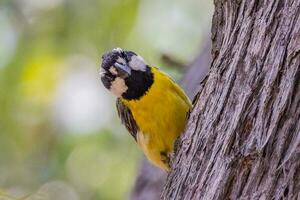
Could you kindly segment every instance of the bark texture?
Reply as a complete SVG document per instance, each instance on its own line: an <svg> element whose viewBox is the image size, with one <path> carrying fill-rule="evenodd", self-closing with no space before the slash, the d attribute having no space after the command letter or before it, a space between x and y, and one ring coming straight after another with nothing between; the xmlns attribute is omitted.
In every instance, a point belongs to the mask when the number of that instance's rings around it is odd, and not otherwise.
<svg viewBox="0 0 300 200"><path fill-rule="evenodd" d="M287 199L300 199L300 16L300 0L275 0L271 1L257 0L215 0L215 10L212 27L212 62L209 75L199 89L194 106L191 112L185 133L183 134L172 165L173 170L169 175L161 199L197 200L228 199L272 199L276 200Z"/></svg>

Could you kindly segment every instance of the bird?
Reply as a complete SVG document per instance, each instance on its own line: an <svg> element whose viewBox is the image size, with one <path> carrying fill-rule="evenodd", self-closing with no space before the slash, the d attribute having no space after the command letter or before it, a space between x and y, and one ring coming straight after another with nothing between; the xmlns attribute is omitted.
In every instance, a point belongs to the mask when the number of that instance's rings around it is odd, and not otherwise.
<svg viewBox="0 0 300 200"><path fill-rule="evenodd" d="M140 147L149 161L156 166L168 172L171 170L170 163L170 157L174 150L174 143L184 130L187 122L187 115L191 107L191 102L181 87L169 76L158 68L147 64L141 56L132 51L126 50L119 48L116 48L103 54L100 70L100 77L104 87L110 91L116 98L116 106L121 122L126 128Z"/></svg>

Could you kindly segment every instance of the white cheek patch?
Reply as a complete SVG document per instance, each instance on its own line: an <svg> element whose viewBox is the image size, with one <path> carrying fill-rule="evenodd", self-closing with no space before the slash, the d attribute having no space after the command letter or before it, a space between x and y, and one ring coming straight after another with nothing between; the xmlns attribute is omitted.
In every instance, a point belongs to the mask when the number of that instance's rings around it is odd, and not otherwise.
<svg viewBox="0 0 300 200"><path fill-rule="evenodd" d="M109 69L109 70L113 75L117 75L118 73L116 69L116 68L111 66Z"/></svg>
<svg viewBox="0 0 300 200"><path fill-rule="evenodd" d="M128 88L125 83L124 79L118 77L117 76L113 82L111 82L111 84L110 91L115 95L118 97L121 97L123 93L125 93L126 92Z"/></svg>
<svg viewBox="0 0 300 200"><path fill-rule="evenodd" d="M118 56L117 62L122 64L126 64L126 62L123 58L119 57Z"/></svg>
<svg viewBox="0 0 300 200"><path fill-rule="evenodd" d="M138 56L133 55L135 56L132 56L130 61L129 64L130 67L135 70L142 71L146 71L146 65L144 60L141 56L137 55Z"/></svg>

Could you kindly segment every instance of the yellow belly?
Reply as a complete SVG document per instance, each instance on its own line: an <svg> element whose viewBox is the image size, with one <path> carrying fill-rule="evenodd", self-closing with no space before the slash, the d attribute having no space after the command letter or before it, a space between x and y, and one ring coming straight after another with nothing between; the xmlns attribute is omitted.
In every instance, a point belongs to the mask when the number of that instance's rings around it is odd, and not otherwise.
<svg viewBox="0 0 300 200"><path fill-rule="evenodd" d="M155 165L168 171L169 169L168 165L163 161L162 154L166 153L168 154L172 152L174 143L177 137L180 135L184 128L186 123L186 115L191 105L190 102L180 87L166 75L155 68L151 68L154 75L154 83L146 94L138 100L122 100L125 105L129 107L136 122L140 130L137 136L138 143L144 152L147 158Z"/></svg>

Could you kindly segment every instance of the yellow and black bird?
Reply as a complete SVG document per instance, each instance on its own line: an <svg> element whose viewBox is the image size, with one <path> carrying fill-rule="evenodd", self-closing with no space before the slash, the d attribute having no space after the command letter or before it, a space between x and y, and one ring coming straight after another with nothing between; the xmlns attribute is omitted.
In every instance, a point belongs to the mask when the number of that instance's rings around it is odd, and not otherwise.
<svg viewBox="0 0 300 200"><path fill-rule="evenodd" d="M105 53L102 57L102 64L100 70L101 79L104 86L114 94L117 98L117 110L122 122L133 137L142 149L147 158L155 165L167 171L170 171L169 161L170 155L173 150L174 142L184 129L186 122L186 117L191 105L190 101L182 89L167 75L159 70L158 68L147 65L142 57L133 52L116 48L109 52Z"/></svg>

